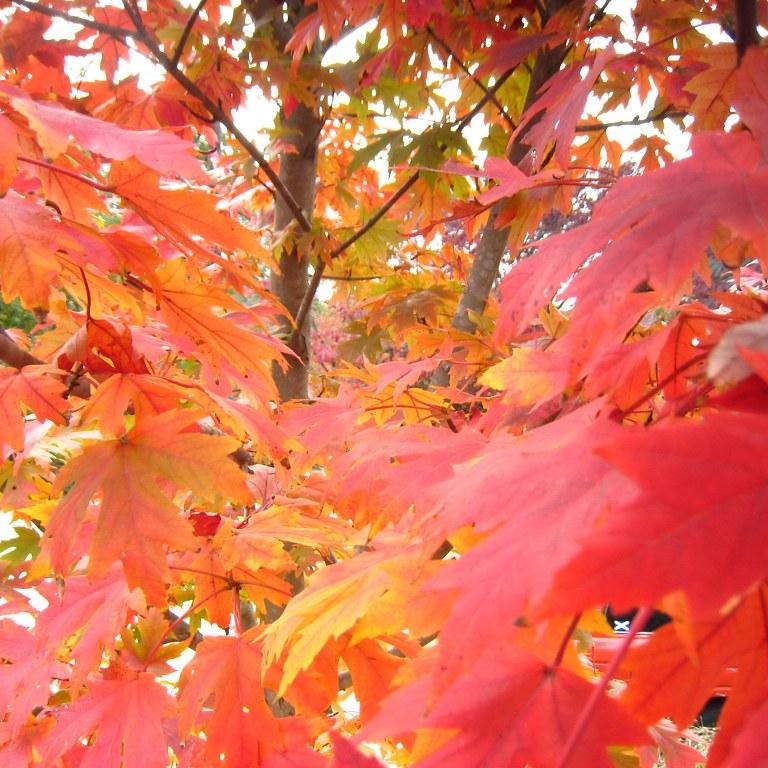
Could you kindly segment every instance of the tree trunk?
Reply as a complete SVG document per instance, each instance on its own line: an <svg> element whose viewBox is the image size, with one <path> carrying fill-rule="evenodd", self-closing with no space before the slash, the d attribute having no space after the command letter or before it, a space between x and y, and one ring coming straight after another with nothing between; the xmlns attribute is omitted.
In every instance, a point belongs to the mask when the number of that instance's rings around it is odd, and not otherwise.
<svg viewBox="0 0 768 768"><path fill-rule="evenodd" d="M501 199L493 206L487 222L482 231L480 244L467 281L467 285L463 293L452 323L455 329L469 333L474 332L476 325L469 316L470 312L481 315L484 310L494 282L497 276L501 260L505 251L509 234L509 227L497 229L495 225L496 219L507 202ZM541 54L535 63L524 108L524 113L535 101L539 90L544 83L558 71L563 59L564 49L560 47ZM528 152L529 146L517 139L510 148L508 158L512 164L518 165ZM529 124L532 128L538 120L538 115Z"/></svg>
<svg viewBox="0 0 768 768"><path fill-rule="evenodd" d="M308 285L308 258L292 241L304 234L296 227L293 235L287 238L288 243L280 255L279 264L280 272L271 274L270 285L272 291L288 310L290 317L282 318L281 335L287 339L291 339L291 347L297 358L290 358L288 370L284 372L275 365L275 378L282 400L308 398L309 330L310 323L305 321L301 335L291 337L294 327L292 320L297 312ZM297 153L285 152L281 155L279 175L288 190L300 205L309 220L312 218L315 200L318 140L322 122L310 109L300 104L288 117L282 116L282 125L290 132L286 138L297 149ZM279 232L290 225L295 219L281 197L277 196L275 202L275 230Z"/></svg>
<svg viewBox="0 0 768 768"><path fill-rule="evenodd" d="M477 324L471 319L471 314L480 315L484 312L492 287L498 275L500 263L505 252L509 235L509 227L496 228L496 219L506 204L506 200L500 200L492 208L487 222L481 232L480 243L468 277L466 286L452 321L452 328L465 333L474 333ZM565 53L564 45L542 53L534 65L523 113L534 103L541 87L560 69ZM516 140L509 149L508 158L513 165L518 165L530 149L522 140ZM447 386L449 368L443 364L436 372L433 381L437 386ZM568 3L561 0L550 0L549 11L554 12ZM538 115L529 123L530 128L538 121Z"/></svg>

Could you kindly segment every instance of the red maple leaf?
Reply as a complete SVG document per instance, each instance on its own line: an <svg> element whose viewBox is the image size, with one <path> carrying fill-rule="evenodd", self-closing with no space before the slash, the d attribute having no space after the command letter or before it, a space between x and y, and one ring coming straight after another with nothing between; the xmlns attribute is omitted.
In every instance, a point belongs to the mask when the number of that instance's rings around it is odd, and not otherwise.
<svg viewBox="0 0 768 768"><path fill-rule="evenodd" d="M90 739L87 748L82 751L78 765L82 768L166 768L168 761L168 742L161 723L175 714L175 704L164 688L149 674L140 673L125 678L92 680L89 684L88 691L67 709L60 711L57 724L45 743L44 762L49 765L73 748L80 748L82 738Z"/></svg>
<svg viewBox="0 0 768 768"><path fill-rule="evenodd" d="M427 675L398 690L383 702L381 711L363 727L356 740L381 738L424 729L448 729L454 733L446 741L444 732L436 743L446 742L414 764L420 768L462 768L490 765L520 768L530 763L540 768L559 767L563 748L594 689L587 681L566 670L550 667L532 654L507 645L487 653L470 676L458 678L437 701L432 697L431 678ZM615 699L605 697L600 700L593 718L587 725L568 763L569 768L610 768L615 765L607 753L609 745L637 745L651 742L649 734L639 726Z"/></svg>

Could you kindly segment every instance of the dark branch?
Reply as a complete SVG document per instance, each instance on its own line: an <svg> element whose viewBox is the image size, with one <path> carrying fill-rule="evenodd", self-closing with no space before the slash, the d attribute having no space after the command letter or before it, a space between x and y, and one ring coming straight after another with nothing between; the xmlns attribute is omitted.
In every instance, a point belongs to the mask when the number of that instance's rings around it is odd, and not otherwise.
<svg viewBox="0 0 768 768"><path fill-rule="evenodd" d="M462 131L480 111L489 103L496 93L511 76L514 72L516 68L510 68L500 76L498 80L487 91L473 108L457 122L457 128Z"/></svg>
<svg viewBox="0 0 768 768"><path fill-rule="evenodd" d="M29 365L44 365L43 361L18 346L4 329L0 327L0 361L12 367L19 369ZM66 394L74 394L86 400L90 395L90 385L78 375L73 375L70 379L68 376L69 388Z"/></svg>
<svg viewBox="0 0 768 768"><path fill-rule="evenodd" d="M435 33L431 26L427 25L426 31L433 39L457 64L488 97L489 101L494 105L512 130L516 129L516 125L504 107L499 101L494 93L478 78L471 72L461 59L444 40Z"/></svg>
<svg viewBox="0 0 768 768"><path fill-rule="evenodd" d="M311 225L299 204L260 151L236 126L231 118L220 105L208 96L182 71L178 68L147 31L140 17L133 16L128 1L124 0L125 9L132 17L136 27L135 38L147 47L158 63L192 96L200 102L216 121L221 122L265 173L273 185L276 191L284 201L301 228L307 232L311 230Z"/></svg>
<svg viewBox="0 0 768 768"><path fill-rule="evenodd" d="M376 274L359 276L349 275L330 275L324 274L321 279L343 282L359 282L380 279L385 276Z"/></svg>
<svg viewBox="0 0 768 768"><path fill-rule="evenodd" d="M408 178L380 209L360 228L331 252L330 258L335 259L375 226L418 180L420 172L416 171L412 176ZM321 261L317 265L309 285L303 297L295 318L295 326L289 344L292 348L297 341L310 310L325 269L326 261Z"/></svg>
<svg viewBox="0 0 768 768"><path fill-rule="evenodd" d="M17 346L11 337L4 329L0 328L0 361L14 368L21 368L28 365L38 365L43 362L30 353Z"/></svg>
<svg viewBox="0 0 768 768"><path fill-rule="evenodd" d="M339 245L331 254L332 259L340 255L365 234L373 228L404 195L415 183L419 179L420 172L416 171L413 175L406 180L401 186L364 225L348 238Z"/></svg>
<svg viewBox="0 0 768 768"><path fill-rule="evenodd" d="M630 127L666 119L686 117L688 113L681 111L674 111L668 106L660 112L643 117L637 116L633 119L602 123L588 124L575 127L576 132L599 132L612 127Z"/></svg>
<svg viewBox="0 0 768 768"><path fill-rule="evenodd" d="M183 54L185 46L196 21L208 0L200 0L187 21L175 49L171 62L174 67L177 67Z"/></svg>
<svg viewBox="0 0 768 768"><path fill-rule="evenodd" d="M136 37L135 31L70 14L68 12L49 7L40 3L32 2L29 0L11 0L12 3L16 5L52 18L58 18L83 27L89 29L107 34L111 37L125 40Z"/></svg>

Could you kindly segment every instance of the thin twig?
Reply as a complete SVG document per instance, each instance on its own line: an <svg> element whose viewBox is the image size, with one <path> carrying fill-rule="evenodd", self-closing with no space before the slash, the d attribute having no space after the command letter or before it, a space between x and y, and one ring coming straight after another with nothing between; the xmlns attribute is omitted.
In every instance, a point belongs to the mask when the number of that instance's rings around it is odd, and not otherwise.
<svg viewBox="0 0 768 768"><path fill-rule="evenodd" d="M346 282L369 281L383 278L386 275L380 275L376 274L360 276L348 275L329 275L323 274L322 279L342 282Z"/></svg>
<svg viewBox="0 0 768 768"><path fill-rule="evenodd" d="M560 646L550 668L555 669L559 667L563 659L569 643L581 617L581 613L579 612L574 615L561 642Z"/></svg>
<svg viewBox="0 0 768 768"><path fill-rule="evenodd" d="M364 225L333 250L331 254L332 259L336 258L376 225L416 182L420 175L420 171L416 171L413 175L406 180L401 186Z"/></svg>
<svg viewBox="0 0 768 768"><path fill-rule="evenodd" d="M206 603L213 598L229 589L230 587L226 586L214 591L201 600L192 604L189 609L184 612L171 623L168 626L154 645L147 654L145 658L144 668L145 672L154 659L154 655L165 642L174 629L181 624L194 612L200 609Z"/></svg>
<svg viewBox="0 0 768 768"><path fill-rule="evenodd" d="M666 107L660 112L648 115L644 117L637 116L629 120L622 120L603 123L587 124L575 127L576 132L599 132L611 127L630 127L666 119L671 119L685 117L689 114L683 111L674 111L670 107Z"/></svg>
<svg viewBox="0 0 768 768"><path fill-rule="evenodd" d="M335 259L375 226L415 183L420 175L420 171L416 171L413 175L406 180L401 186L376 213L360 228L332 251L329 259ZM320 261L316 267L309 285L305 292L295 318L295 326L289 342L289 346L294 346L302 332L303 326L310 309L324 272L326 261Z"/></svg>
<svg viewBox="0 0 768 768"><path fill-rule="evenodd" d="M149 34L140 17L132 18L136 27L135 38L146 46L158 62L188 93L199 101L211 115L214 120L222 123L261 168L272 183L276 191L282 198L302 229L307 232L311 231L311 225L299 204L261 152L236 126L231 118L219 104L204 93L194 81L178 68ZM128 0L124 0L124 6L130 15Z"/></svg>
<svg viewBox="0 0 768 768"><path fill-rule="evenodd" d="M91 313L92 300L90 288L85 272L84 268L80 265L79 269L82 279L86 295L86 322L90 322L92 318Z"/></svg>
<svg viewBox="0 0 768 768"><path fill-rule="evenodd" d="M99 191L108 193L113 192L112 188L87 177L65 168L59 167L45 161L40 160L23 155L18 155L17 159L22 162L38 166L46 169L50 171L64 175L86 184Z"/></svg>
<svg viewBox="0 0 768 768"><path fill-rule="evenodd" d="M491 103L496 107L503 118L513 131L518 127L509 115L505 108L499 101L494 93L474 74L467 67L462 60L442 38L438 36L430 25L427 25L426 30L428 34L449 56L453 58L456 63L488 97Z"/></svg>
<svg viewBox="0 0 768 768"><path fill-rule="evenodd" d="M511 77L516 68L513 67L504 72L494 84L488 90L473 108L456 123L456 128L460 131L467 126L476 115L480 112L507 80Z"/></svg>
<svg viewBox="0 0 768 768"><path fill-rule="evenodd" d="M660 380L654 386L635 401L625 408L616 412L615 417L617 421L620 421L636 411L640 406L649 401L683 372L703 361L708 355L708 350L694 356L682 365L676 366L672 373Z"/></svg>
<svg viewBox="0 0 768 768"><path fill-rule="evenodd" d="M83 27L104 33L114 38L123 39L134 38L136 36L134 31L113 25L96 21L78 16L35 2L28 0L10 0L14 4L26 8L31 11L53 18L58 18Z"/></svg>
<svg viewBox="0 0 768 768"><path fill-rule="evenodd" d="M208 0L200 0L187 21L175 49L171 62L177 68L181 58L186 44L196 21Z"/></svg>

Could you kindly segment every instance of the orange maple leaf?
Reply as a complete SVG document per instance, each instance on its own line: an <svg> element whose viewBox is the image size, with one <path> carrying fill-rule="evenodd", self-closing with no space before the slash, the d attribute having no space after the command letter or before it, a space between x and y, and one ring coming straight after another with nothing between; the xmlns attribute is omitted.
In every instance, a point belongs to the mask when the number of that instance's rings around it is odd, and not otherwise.
<svg viewBox="0 0 768 768"><path fill-rule="evenodd" d="M45 742L44 765L54 765L56 760L73 748L82 749L82 739L88 738L87 756L81 764L97 766L101 768L166 768L168 761L168 741L163 728L163 720L175 714L174 702L163 687L148 673L140 673L134 677L90 681L88 692L68 709L59 714L56 726Z"/></svg>
<svg viewBox="0 0 768 768"><path fill-rule="evenodd" d="M0 454L4 454L7 447L17 451L24 447L24 406L30 408L41 420L48 419L58 424L65 424L64 414L70 406L61 395L66 391L66 386L60 377L49 375L56 372L53 368L43 365L30 365L21 369L11 368L0 368Z"/></svg>
<svg viewBox="0 0 768 768"><path fill-rule="evenodd" d="M199 417L199 412L174 410L145 420L123 436L87 447L82 454L66 464L56 480L54 493L67 492L53 516L45 537L52 547L52 563L57 570L64 571L71 564L90 502L97 494L101 496L96 525L90 545L89 573L95 578L103 576L118 559L123 561L129 585L142 587L154 601L163 599L165 581L169 580L164 546L191 550L197 543L189 522L181 517L167 490L185 489L215 504L227 497L243 502L249 499L244 476L227 456L240 445L231 438L186 431Z"/></svg>

